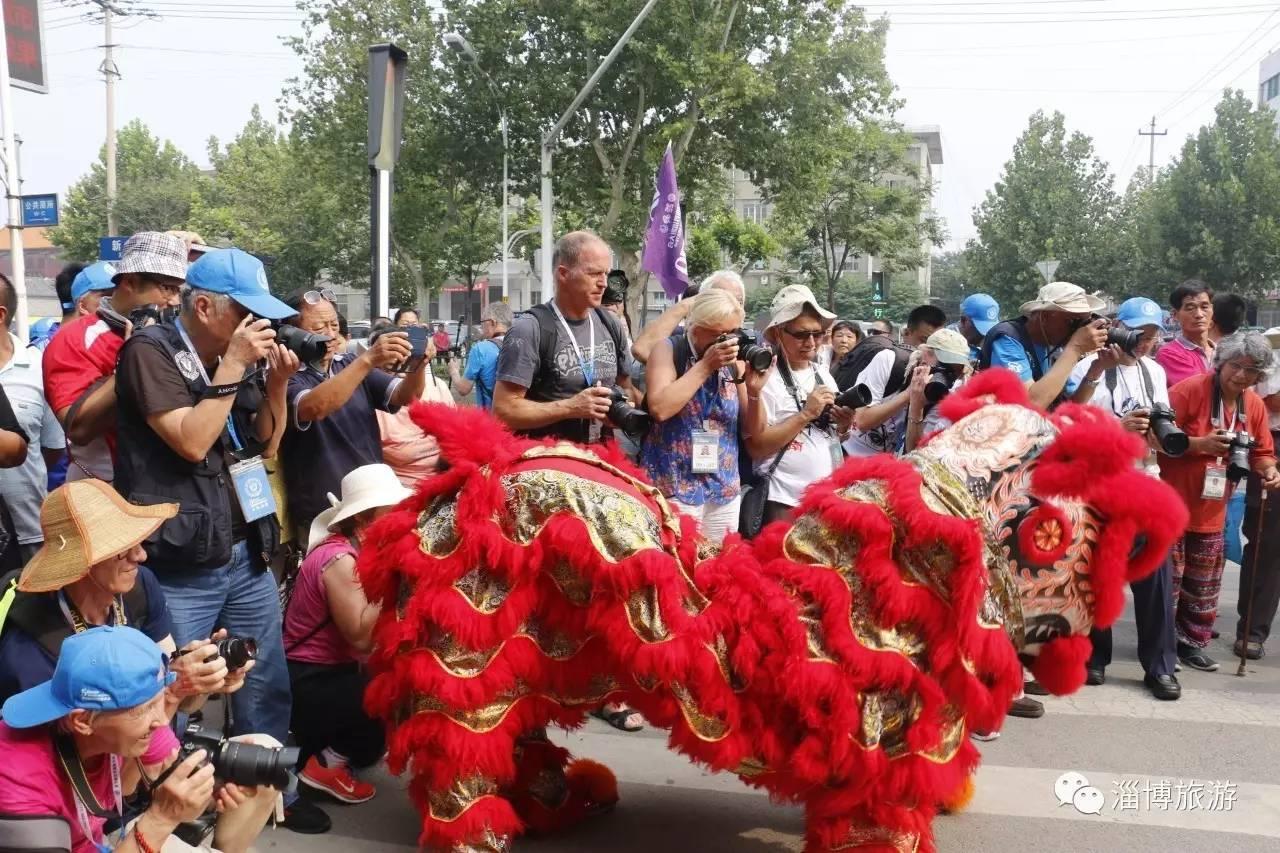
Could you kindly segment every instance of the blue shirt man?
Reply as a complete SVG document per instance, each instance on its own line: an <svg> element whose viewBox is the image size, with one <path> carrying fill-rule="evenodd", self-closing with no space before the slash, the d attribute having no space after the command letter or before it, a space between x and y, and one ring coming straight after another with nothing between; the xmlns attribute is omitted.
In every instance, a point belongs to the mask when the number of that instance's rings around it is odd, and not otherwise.
<svg viewBox="0 0 1280 853"><path fill-rule="evenodd" d="M499 302L488 305L482 316L481 329L485 339L472 348L468 356L464 372L460 376L456 360L449 360L449 370L453 387L461 395L466 397L474 388L477 406L492 410L493 395L497 379L498 362L503 339L514 320L512 310L508 304Z"/></svg>
<svg viewBox="0 0 1280 853"><path fill-rule="evenodd" d="M971 360L976 363L980 357L983 340L993 327L999 322L1000 306L994 298L984 293L974 293L965 298L960 305L961 315L954 328L961 333L969 344Z"/></svg>

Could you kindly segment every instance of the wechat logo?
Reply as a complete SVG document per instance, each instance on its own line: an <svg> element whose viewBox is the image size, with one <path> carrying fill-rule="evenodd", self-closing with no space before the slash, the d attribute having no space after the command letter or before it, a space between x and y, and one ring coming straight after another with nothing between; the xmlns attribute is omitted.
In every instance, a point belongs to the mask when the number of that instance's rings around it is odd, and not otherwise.
<svg viewBox="0 0 1280 853"><path fill-rule="evenodd" d="M1081 814L1100 814L1104 805L1104 796L1098 788L1090 785L1086 777L1075 771L1069 771L1060 775L1054 784L1054 792L1060 806L1071 805Z"/></svg>

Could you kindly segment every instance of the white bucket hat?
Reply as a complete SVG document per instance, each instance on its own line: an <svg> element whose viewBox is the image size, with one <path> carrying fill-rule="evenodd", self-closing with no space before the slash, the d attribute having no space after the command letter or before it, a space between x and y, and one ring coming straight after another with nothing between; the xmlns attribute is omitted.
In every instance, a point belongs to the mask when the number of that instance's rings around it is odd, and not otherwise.
<svg viewBox="0 0 1280 853"><path fill-rule="evenodd" d="M1280 349L1280 327L1272 327L1263 332L1264 337L1266 338L1273 349Z"/></svg>
<svg viewBox="0 0 1280 853"><path fill-rule="evenodd" d="M327 494L331 507L318 515L314 520L309 530L307 548L308 553L324 541L332 530L342 522L367 510L382 507L393 506L413 495L412 490L402 485L389 465L379 463L362 466L351 471L343 479L341 485L341 500L332 493Z"/></svg>
<svg viewBox="0 0 1280 853"><path fill-rule="evenodd" d="M931 334L923 345L932 350L938 361L944 364L961 365L968 364L970 360L970 348L967 341L959 332L949 328L941 328Z"/></svg>
<svg viewBox="0 0 1280 853"><path fill-rule="evenodd" d="M809 287L802 285L788 285L777 292L771 304L766 330L789 322L802 314L807 306L813 310L821 320L823 329L829 328L836 319L836 314L822 308Z"/></svg>
<svg viewBox="0 0 1280 853"><path fill-rule="evenodd" d="M1039 290L1037 298L1022 305L1019 312L1024 315L1038 311L1059 311L1069 313L1084 314L1097 313L1106 309L1106 303L1101 299L1088 293L1080 286L1067 282L1053 282L1046 285Z"/></svg>

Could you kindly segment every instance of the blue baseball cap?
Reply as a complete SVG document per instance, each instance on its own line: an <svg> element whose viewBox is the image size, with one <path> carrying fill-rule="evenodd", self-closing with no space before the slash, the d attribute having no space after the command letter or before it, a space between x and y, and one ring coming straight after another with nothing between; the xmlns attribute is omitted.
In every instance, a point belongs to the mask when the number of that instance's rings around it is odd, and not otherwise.
<svg viewBox="0 0 1280 853"><path fill-rule="evenodd" d="M999 321L999 305L994 298L984 293L975 293L965 298L960 305L961 314L969 318L979 333L986 335Z"/></svg>
<svg viewBox="0 0 1280 853"><path fill-rule="evenodd" d="M73 304L77 302L87 293L93 291L108 291L114 289L113 279L117 272L116 268L109 262L97 262L83 269L74 279L71 288L71 298Z"/></svg>
<svg viewBox="0 0 1280 853"><path fill-rule="evenodd" d="M157 644L135 628L107 626L94 628L70 637L63 642L52 679L8 698L0 710L4 722L12 728L23 729L45 724L62 718L74 710L107 711L134 708L154 699L176 676L168 670L166 657Z"/></svg>
<svg viewBox="0 0 1280 853"><path fill-rule="evenodd" d="M209 250L187 268L186 281L189 286L214 293L225 294L256 316L273 320L282 320L298 312L270 294L265 267L259 259L237 248Z"/></svg>
<svg viewBox="0 0 1280 853"><path fill-rule="evenodd" d="M1115 319L1129 329L1138 329L1148 325L1163 328L1163 312L1160 306L1153 300L1143 297L1132 297L1120 305Z"/></svg>

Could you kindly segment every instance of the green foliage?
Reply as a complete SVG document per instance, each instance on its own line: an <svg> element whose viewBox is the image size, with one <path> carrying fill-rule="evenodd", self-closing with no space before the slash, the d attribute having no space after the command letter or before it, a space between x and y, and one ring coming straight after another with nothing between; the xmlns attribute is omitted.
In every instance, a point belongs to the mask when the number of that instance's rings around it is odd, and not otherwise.
<svg viewBox="0 0 1280 853"><path fill-rule="evenodd" d="M957 318L959 313L959 305L968 294L980 291L970 285L971 274L968 268L968 253L963 251L947 251L933 256L931 270L931 302L943 309L951 319Z"/></svg>
<svg viewBox="0 0 1280 853"><path fill-rule="evenodd" d="M1116 285L1111 265L1113 218L1117 206L1112 177L1104 163L1095 156L1091 139L1080 132L1068 133L1064 116L1056 112L1050 117L1038 111L1031 116L1028 128L1016 143L999 181L974 213L978 236L967 247L972 289L989 293L1004 306L1018 305L1031 298L1044 282L1033 264L1051 258L1061 262L1055 278L1078 284L1088 290L1114 290Z"/></svg>
<svg viewBox="0 0 1280 853"><path fill-rule="evenodd" d="M123 236L145 230L168 230L182 227L188 222L193 203L208 181L193 163L171 143L155 138L142 122L135 120L121 128L117 135L117 198L115 208L118 229ZM89 172L67 191L61 211L61 226L51 229L49 238L69 260L90 261L97 259L100 238L107 235L106 157L105 145Z"/></svg>

